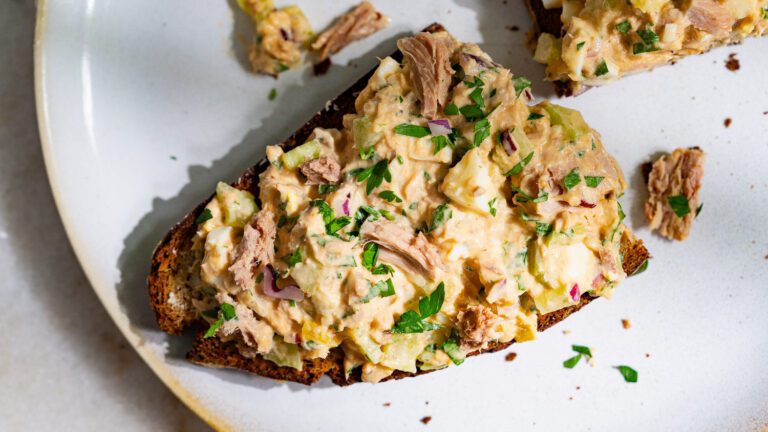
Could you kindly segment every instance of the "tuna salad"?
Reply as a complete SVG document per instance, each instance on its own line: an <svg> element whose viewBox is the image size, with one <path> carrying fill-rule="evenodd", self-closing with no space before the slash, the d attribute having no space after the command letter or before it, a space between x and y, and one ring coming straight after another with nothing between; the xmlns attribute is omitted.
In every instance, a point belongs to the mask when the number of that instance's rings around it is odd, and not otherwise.
<svg viewBox="0 0 768 432"><path fill-rule="evenodd" d="M547 0L542 2L544 8L562 8L562 34L541 33L538 38L535 55L536 60L547 65L547 78L552 81L571 81L577 93L586 86L602 85L631 73L648 70L690 55L699 54L719 45L737 43L750 36L762 36L768 28L768 0L630 0L626 1L612 0Z"/></svg>
<svg viewBox="0 0 768 432"><path fill-rule="evenodd" d="M361 368L363 381L377 382L397 371L415 372L461 364L469 353L484 349L492 342L528 341L537 337L537 316L580 303L581 296L609 296L625 278L619 242L633 235L622 222L625 216L617 199L626 187L621 169L577 111L546 102L531 106L530 81L498 65L475 44L461 44L446 32L420 34L398 41L404 60L384 58L357 99L354 113L345 115L342 130L316 128L308 141L286 152L279 145L266 148L269 167L260 175L258 197L220 182L212 199L198 217L194 247L200 259L194 266L190 296L198 314L210 325L204 336L234 342L244 357L262 356L278 365L302 369L304 359L323 358L341 349L346 373Z"/></svg>

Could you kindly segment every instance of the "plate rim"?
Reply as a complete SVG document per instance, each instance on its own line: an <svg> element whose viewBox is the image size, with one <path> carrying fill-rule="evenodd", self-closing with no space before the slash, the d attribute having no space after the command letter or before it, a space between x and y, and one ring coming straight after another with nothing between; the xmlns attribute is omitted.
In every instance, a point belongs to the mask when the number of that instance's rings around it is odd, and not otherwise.
<svg viewBox="0 0 768 432"><path fill-rule="evenodd" d="M48 91L44 81L46 73L43 58L46 47L47 28L50 17L48 10L48 0L37 0L33 48L34 80L34 90L38 132L47 178L61 222L68 240L80 265L83 270L91 288L95 293L99 301L123 336L148 367L172 393L194 413L216 431L232 430L232 426L210 410L175 378L161 358L147 348L138 343L128 327L129 323L117 308L111 306L106 300L105 290L96 283L96 271L85 258L85 247L74 234L74 224L62 193L57 184L57 176L54 168L52 147L53 143L50 126L47 95Z"/></svg>

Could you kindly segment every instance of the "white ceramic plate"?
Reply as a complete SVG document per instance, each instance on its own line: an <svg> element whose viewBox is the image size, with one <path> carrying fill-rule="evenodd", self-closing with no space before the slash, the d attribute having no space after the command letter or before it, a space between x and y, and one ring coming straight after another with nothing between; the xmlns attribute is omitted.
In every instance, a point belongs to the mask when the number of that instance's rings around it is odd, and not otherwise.
<svg viewBox="0 0 768 432"><path fill-rule="evenodd" d="M764 227L768 216L768 78L768 40L753 40L629 79L560 103L580 109L627 172L630 188L623 200L630 222L655 256L647 273L627 281L612 300L599 300L532 343L512 347L519 357L511 364L501 354L485 355L438 373L397 382L336 388L325 380L314 387L279 383L238 372L203 369L182 360L189 340L172 340L156 329L144 286L151 251L164 232L180 217L209 194L218 179L230 180L263 156L264 146L281 140L393 49L395 38L439 20L461 40L480 42L498 61L533 79L538 97L551 96L550 86L541 82L542 68L533 63L523 43L530 19L517 1L378 1L380 8L394 20L388 29L343 51L329 75L316 79L306 70L287 73L278 81L253 75L244 70L237 42L249 31L246 20L237 18L233 0L40 1L36 54L37 93L42 140L51 183L68 235L96 292L130 342L168 386L207 421L221 429L256 430L375 430L418 429L451 430L669 430L682 431L763 430L768 423L768 311L768 236ZM642 227L643 184L637 167L657 152L695 145L703 147L709 155L702 193L704 208L688 241L680 244L660 240ZM300 1L315 28L320 28L351 5L352 1ZM573 343L594 347L595 367L562 368ZM627 385L613 366L626 363L639 371L639 383ZM742 70L727 71L723 63L730 52L738 53ZM621 318L631 318L634 327L624 331ZM266 98L272 87L278 90L276 102ZM426 428L418 421L426 415L433 418ZM729 129L722 124L727 116L734 120Z"/></svg>

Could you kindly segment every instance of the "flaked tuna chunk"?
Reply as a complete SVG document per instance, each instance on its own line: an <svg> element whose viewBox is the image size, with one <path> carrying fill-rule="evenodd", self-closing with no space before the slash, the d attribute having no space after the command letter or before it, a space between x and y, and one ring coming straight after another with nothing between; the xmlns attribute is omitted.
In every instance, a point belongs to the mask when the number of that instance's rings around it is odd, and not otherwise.
<svg viewBox="0 0 768 432"><path fill-rule="evenodd" d="M332 158L327 156L320 156L322 157L305 162L300 168L301 173L307 178L306 184L311 185L315 185L333 183L337 183L340 178L340 166L338 162Z"/></svg>
<svg viewBox="0 0 768 432"><path fill-rule="evenodd" d="M459 333L461 338L461 347L468 350L476 350L494 339L493 330L494 315L490 309L483 306L477 305L475 306L469 306L466 310L459 312L457 317Z"/></svg>
<svg viewBox="0 0 768 432"><path fill-rule="evenodd" d="M734 19L727 5L723 2L719 2L715 0L691 0L685 14L688 19L694 26L711 34L717 35L729 32L734 24Z"/></svg>
<svg viewBox="0 0 768 432"><path fill-rule="evenodd" d="M274 244L277 229L272 211L265 209L256 214L251 222L244 227L243 238L237 249L235 260L228 270L232 274L235 284L242 290L252 291L255 287L255 280L254 271L257 265L270 263L274 257Z"/></svg>
<svg viewBox="0 0 768 432"><path fill-rule="evenodd" d="M361 235L363 240L376 242L379 246L379 260L398 266L403 270L424 276L434 281L438 270L443 267L443 263L435 245L431 244L423 233L416 234L412 228L393 222L379 220L372 222L367 222L362 226Z"/></svg>
<svg viewBox="0 0 768 432"><path fill-rule="evenodd" d="M329 56L338 52L352 42L362 39L386 27L389 23L389 18L374 9L371 3L364 1L339 19L329 28L322 33L312 45L312 49L318 52L318 61L321 62L327 59Z"/></svg>
<svg viewBox="0 0 768 432"><path fill-rule="evenodd" d="M422 103L423 115L428 118L433 118L437 113L439 106L445 106L453 73L450 58L453 52L455 43L451 37L444 33L433 34L429 33L420 33L412 37L402 39L397 42L397 46L403 54L405 63L409 70L410 79L414 86L417 94Z"/></svg>
<svg viewBox="0 0 768 432"><path fill-rule="evenodd" d="M645 204L644 212L652 230L658 230L661 235L669 239L684 240L689 235L698 204L698 193L703 175L704 152L698 148L683 149L678 148L671 155L663 156L653 164L648 179L649 198Z"/></svg>
<svg viewBox="0 0 768 432"><path fill-rule="evenodd" d="M241 303L237 302L228 295L223 293L219 293L215 296L221 304L225 303L233 305L235 310L236 318L224 321L218 330L218 335L224 337L228 337L235 336L238 332L247 346L257 349L258 353L263 354L267 353L272 349L274 332L270 325L265 322L258 320L252 310Z"/></svg>

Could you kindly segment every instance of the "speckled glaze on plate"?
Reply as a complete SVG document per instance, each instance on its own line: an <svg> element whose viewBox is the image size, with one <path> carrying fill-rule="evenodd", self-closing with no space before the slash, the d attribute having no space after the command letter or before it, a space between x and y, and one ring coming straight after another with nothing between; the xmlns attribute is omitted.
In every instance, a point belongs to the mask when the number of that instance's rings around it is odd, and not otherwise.
<svg viewBox="0 0 768 432"><path fill-rule="evenodd" d="M481 356L441 372L398 382L337 388L325 380L313 388L275 382L233 371L203 369L182 359L189 339L168 337L156 329L144 289L150 253L160 237L183 214L207 196L219 179L230 180L263 156L264 145L280 141L393 49L396 38L439 21L462 40L479 42L497 61L532 79L537 98L553 98L552 91L524 45L529 20L522 3L491 0L414 1L382 0L376 5L393 20L390 28L341 52L327 76L313 78L309 68L284 74L278 81L246 72L241 41L248 38L249 26L230 1L40 1L36 42L36 86L41 136L49 177L64 225L78 257L100 299L125 336L156 373L181 399L213 426L222 430L462 430L664 430L687 431L764 430L768 424L768 375L763 372L768 345L768 236L763 228L768 215L768 130L768 39L721 49L560 102L581 110L625 170L630 188L622 199L630 222L655 256L647 272L626 282L611 300L601 299L531 343L511 347L517 360L507 363L504 353ZM679 244L661 240L643 228L642 201L645 196L639 165L660 152L697 145L709 153L702 192L704 208L688 241ZM354 2L298 1L316 29L323 27ZM591 345L596 364L563 369L571 344ZM639 372L638 384L626 384L614 366L627 363ZM742 66L735 73L724 68L729 54L735 52ZM624 317L634 324L628 331L620 324ZM279 94L275 102L267 99L272 88ZM430 415L427 427L419 420Z"/></svg>

